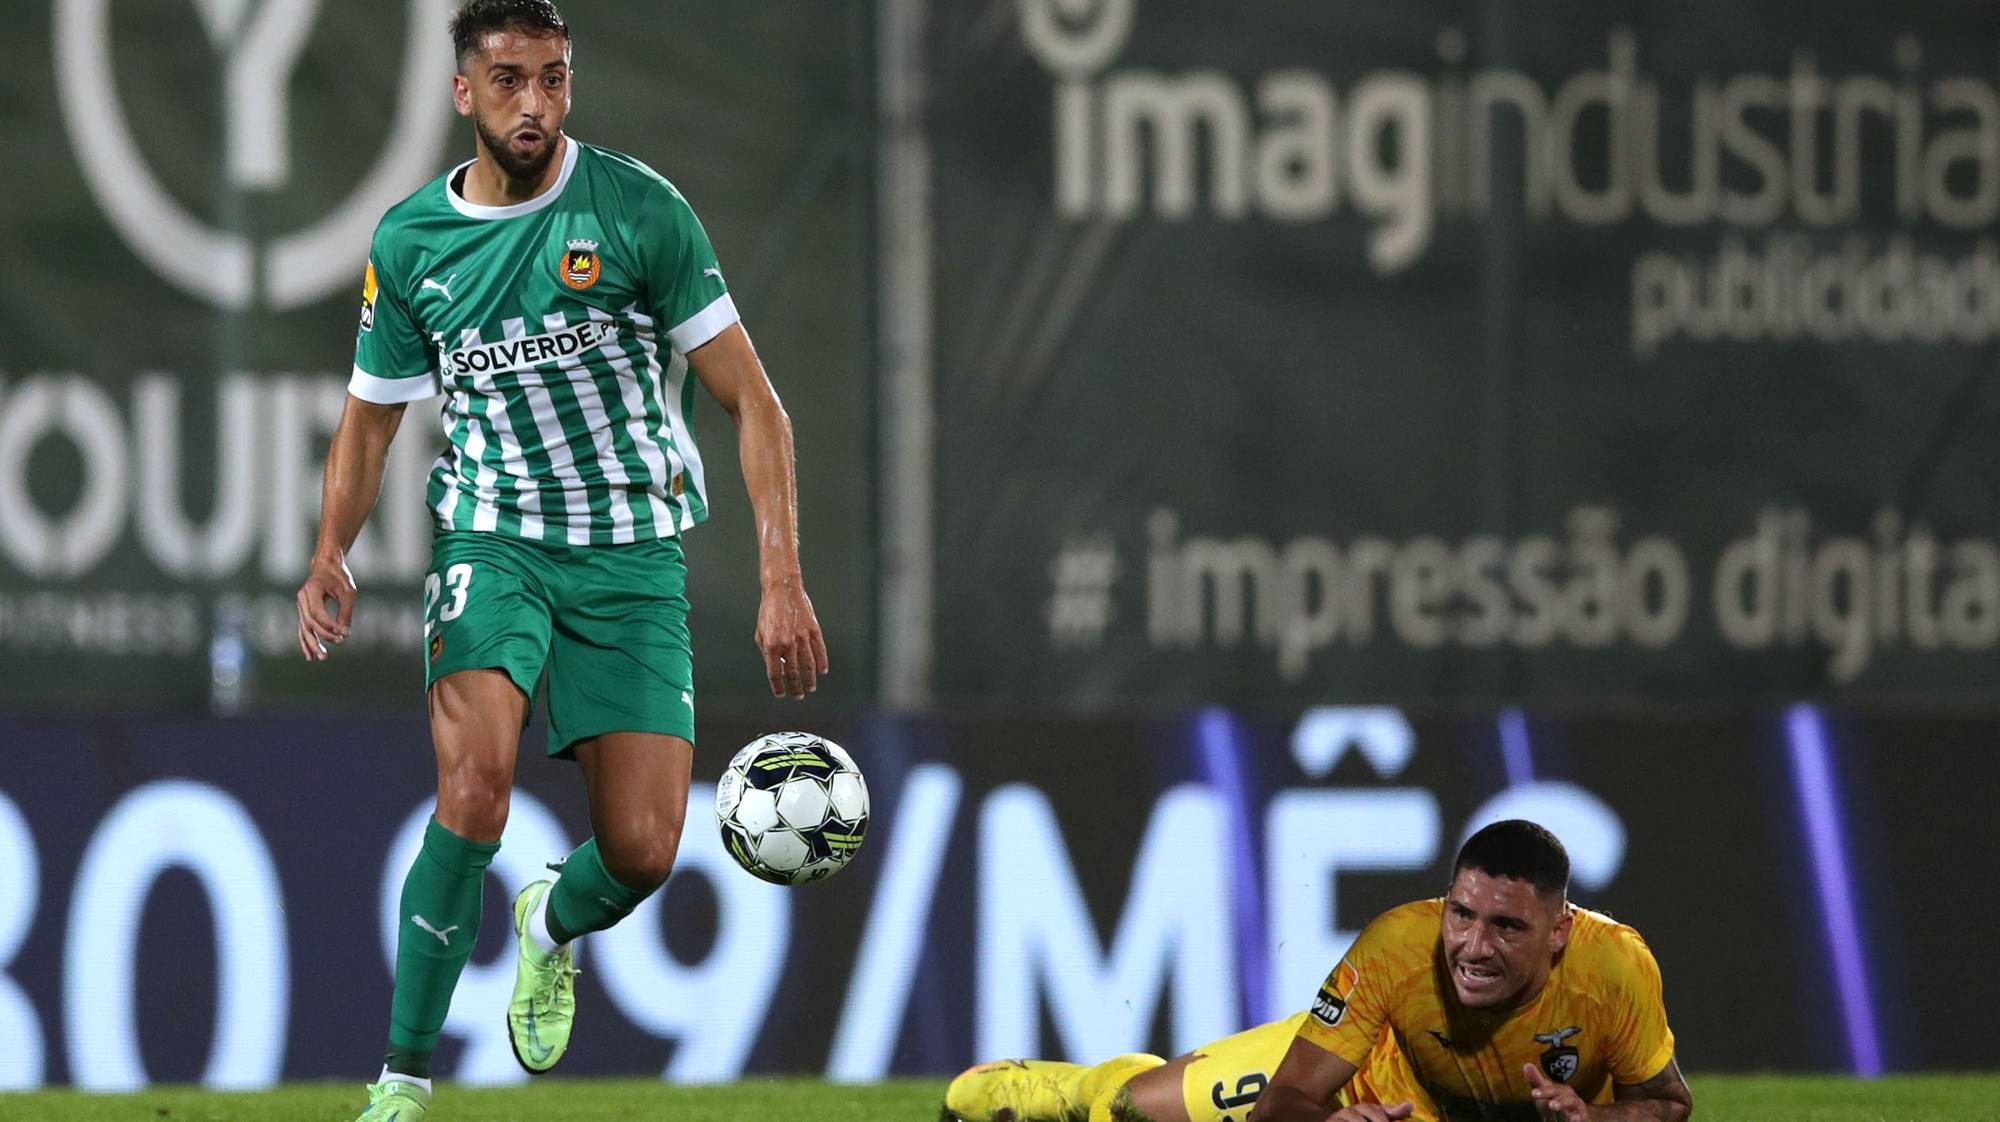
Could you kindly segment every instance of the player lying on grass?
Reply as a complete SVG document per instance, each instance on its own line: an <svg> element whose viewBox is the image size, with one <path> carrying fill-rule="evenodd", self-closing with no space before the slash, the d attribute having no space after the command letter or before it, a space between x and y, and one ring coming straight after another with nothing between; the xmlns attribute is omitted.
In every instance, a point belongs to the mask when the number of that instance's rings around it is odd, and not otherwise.
<svg viewBox="0 0 2000 1122"><path fill-rule="evenodd" d="M1095 1066L1015 1059L976 1066L956 1078L946 1092L945 1117L972 1122L1434 1122L1680 1122L1691 1115L1692 1099L1675 1062L1656 961L1636 930L1566 901L1569 860L1559 841L1538 824L1513 819L1485 827L1460 848L1446 896L1392 908L1365 929L1321 987L1310 1010L1221 1040L1173 1061L1132 1053Z"/></svg>

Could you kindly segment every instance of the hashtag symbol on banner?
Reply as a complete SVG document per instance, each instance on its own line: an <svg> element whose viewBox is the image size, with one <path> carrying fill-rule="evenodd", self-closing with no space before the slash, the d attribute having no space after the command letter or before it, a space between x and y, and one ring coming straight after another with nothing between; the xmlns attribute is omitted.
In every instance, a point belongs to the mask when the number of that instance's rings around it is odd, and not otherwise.
<svg viewBox="0 0 2000 1122"><path fill-rule="evenodd" d="M1119 569L1115 546L1108 537L1100 536L1068 541L1049 565L1053 592L1046 611L1052 645L1058 648L1092 648L1101 645L1113 611L1112 589Z"/></svg>

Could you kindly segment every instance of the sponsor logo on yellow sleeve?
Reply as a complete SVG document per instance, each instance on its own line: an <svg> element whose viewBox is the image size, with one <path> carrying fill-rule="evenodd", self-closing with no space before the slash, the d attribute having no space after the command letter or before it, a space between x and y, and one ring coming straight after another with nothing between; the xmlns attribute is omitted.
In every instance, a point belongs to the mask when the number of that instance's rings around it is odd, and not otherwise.
<svg viewBox="0 0 2000 1122"><path fill-rule="evenodd" d="M1310 1010L1312 1017L1329 1028L1336 1027L1344 1017L1348 1002L1358 984L1358 972L1344 959L1336 968L1331 978L1321 986Z"/></svg>

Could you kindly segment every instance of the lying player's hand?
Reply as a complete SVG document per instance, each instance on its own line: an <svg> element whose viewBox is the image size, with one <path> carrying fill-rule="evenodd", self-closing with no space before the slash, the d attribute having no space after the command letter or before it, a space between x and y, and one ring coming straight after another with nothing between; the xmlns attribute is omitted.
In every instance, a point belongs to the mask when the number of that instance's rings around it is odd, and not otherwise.
<svg viewBox="0 0 2000 1122"><path fill-rule="evenodd" d="M1526 1063L1523 1067L1537 1111L1544 1122L1588 1122L1589 1108L1573 1087L1550 1079L1534 1063Z"/></svg>
<svg viewBox="0 0 2000 1122"><path fill-rule="evenodd" d="M819 676L827 673L830 668L826 646L812 603L797 577L765 585L754 639L764 656L773 695L800 698L816 690Z"/></svg>
<svg viewBox="0 0 2000 1122"><path fill-rule="evenodd" d="M1397 1122L1410 1118L1414 1111L1414 1103L1407 1101L1392 1106L1370 1103L1361 1103L1346 1107L1330 1116L1327 1122Z"/></svg>
<svg viewBox="0 0 2000 1122"><path fill-rule="evenodd" d="M331 657L327 643L342 644L349 633L357 592L352 577L342 557L315 554L307 579L298 592L296 604L299 618L299 639L302 651L308 661L321 661Z"/></svg>

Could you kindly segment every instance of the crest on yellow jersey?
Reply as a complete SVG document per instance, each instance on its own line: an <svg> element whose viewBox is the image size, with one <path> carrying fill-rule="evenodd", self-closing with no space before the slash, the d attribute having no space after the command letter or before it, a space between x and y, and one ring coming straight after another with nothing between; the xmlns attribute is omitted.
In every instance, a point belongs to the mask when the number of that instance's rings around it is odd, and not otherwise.
<svg viewBox="0 0 2000 1122"><path fill-rule="evenodd" d="M1534 1039L1549 1046L1540 1056L1541 1067L1550 1078L1558 1082L1568 1082L1576 1073L1580 1065L1580 1055L1577 1048L1565 1045L1564 1041L1582 1031L1581 1027L1573 1025L1552 1032L1535 1034Z"/></svg>

